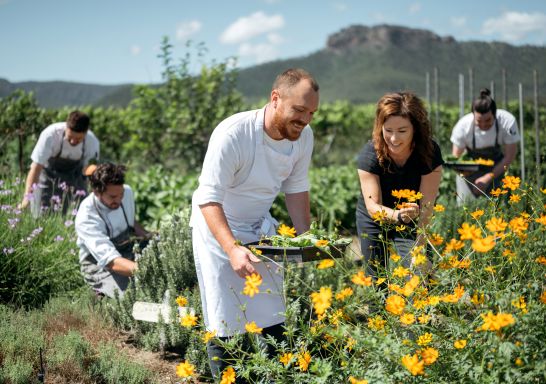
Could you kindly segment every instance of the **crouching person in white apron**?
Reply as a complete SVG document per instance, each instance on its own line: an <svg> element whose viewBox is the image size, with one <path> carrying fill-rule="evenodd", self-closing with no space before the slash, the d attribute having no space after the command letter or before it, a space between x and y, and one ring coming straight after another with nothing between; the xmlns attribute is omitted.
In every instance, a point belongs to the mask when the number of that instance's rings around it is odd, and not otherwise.
<svg viewBox="0 0 546 384"><path fill-rule="evenodd" d="M146 245L149 234L135 219L135 208L133 192L129 186L124 184L125 166L106 163L98 166L89 179L93 192L83 200L76 215L75 226L77 236L77 244L80 249L79 259L80 263L80 269L85 281L99 294L114 297L116 290L121 296L126 289L138 265L135 260L134 247L137 242L141 249Z"/></svg>
<svg viewBox="0 0 546 384"><path fill-rule="evenodd" d="M308 170L313 146L313 135L309 124L319 102L318 85L311 75L300 69L290 69L279 75L273 85L269 103L262 109L235 114L219 124L212 134L199 180L199 188L193 193L191 225L193 229L193 248L206 329L223 339L245 332L245 325L252 322L263 329L262 336L271 335L278 340L282 340L285 305L283 294L283 271L278 264L260 261L248 248L239 245L259 240L262 236L275 234L277 223L268 212L279 191L285 193L288 212L298 233L308 230L310 221ZM223 370L230 364L226 351L214 342L209 342L207 347L211 369L215 379L219 379ZM258 294L251 298L242 294L246 277L258 272L263 281ZM268 350L272 356L276 351Z"/></svg>

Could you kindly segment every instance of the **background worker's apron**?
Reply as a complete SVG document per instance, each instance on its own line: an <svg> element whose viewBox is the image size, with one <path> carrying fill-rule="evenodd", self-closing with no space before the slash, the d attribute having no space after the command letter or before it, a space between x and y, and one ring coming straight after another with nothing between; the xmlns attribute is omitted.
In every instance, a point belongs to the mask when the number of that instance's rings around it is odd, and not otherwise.
<svg viewBox="0 0 546 384"><path fill-rule="evenodd" d="M498 142L499 130L497 121L495 118L495 142L493 146L482 148L476 148L475 129L474 122L472 127L473 137L472 144L472 148L465 148L468 154L473 160L480 158L493 160L495 166L502 161L504 157L501 146ZM477 179L487 173L491 172L491 170L480 170L463 178L457 175L457 192L460 199L470 199L481 196L481 191L475 196L472 191L472 186L469 182L474 184ZM489 194L492 189L499 187L502 183L502 178L504 177L504 173L500 173L489 185L483 192Z"/></svg>
<svg viewBox="0 0 546 384"><path fill-rule="evenodd" d="M267 327L284 322L285 302L283 295L283 275L282 266L271 262L262 262L253 264L263 279L259 293L252 298L242 294L245 280L237 275L232 268L229 259L210 231L198 206L194 206L193 241L195 263L200 289L205 324L207 329L211 331L216 330L219 337L226 337L245 331L245 323L253 321L260 327ZM239 185L227 190L223 204L223 208L230 227L236 239L246 243L259 240L262 235L275 235L277 222L271 217L269 210L281 187L282 182L288 178L294 167L300 148L299 142L294 142L291 155L284 155L275 151L264 143L263 110L258 113L255 124L256 136L254 163L247 179Z"/></svg>
<svg viewBox="0 0 546 384"><path fill-rule="evenodd" d="M85 138L82 142L82 153L80 159L75 160L61 157L65 135L64 130L61 142L61 147L57 155L48 159L48 164L43 170L40 178L41 190L41 206L48 207L52 206L51 199L54 194L62 200L63 215L66 213L70 204L75 198L75 192L79 190L86 191L86 187L85 178L83 174L83 170L85 150ZM65 190L60 186L64 181L66 185Z"/></svg>
<svg viewBox="0 0 546 384"><path fill-rule="evenodd" d="M121 296L128 286L130 281L130 277L120 275L109 271L106 267L100 268L97 264L97 260L89 253L80 263L80 270L86 282L95 290L105 294L110 297L114 297L114 291L118 290ZM93 200L94 205L99 215L105 223L108 237L122 257L134 261L135 258L133 250L134 244L134 228L129 225L123 205L121 205L127 228L115 237L112 237L113 230L109 221L100 211L95 200Z"/></svg>

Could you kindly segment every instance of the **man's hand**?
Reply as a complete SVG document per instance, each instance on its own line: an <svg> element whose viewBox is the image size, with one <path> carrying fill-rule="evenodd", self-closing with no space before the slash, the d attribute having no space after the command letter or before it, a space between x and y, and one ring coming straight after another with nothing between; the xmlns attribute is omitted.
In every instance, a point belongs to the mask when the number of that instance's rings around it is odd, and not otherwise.
<svg viewBox="0 0 546 384"><path fill-rule="evenodd" d="M255 268L252 263L260 262L260 259L253 254L249 249L245 247L240 245L235 244L228 253L229 260L231 265L233 269L241 278L245 278L245 277L257 272Z"/></svg>
<svg viewBox="0 0 546 384"><path fill-rule="evenodd" d="M474 181L475 186L472 186L472 193L476 196L480 196L482 193L482 191L485 192L487 188L491 183L493 180L491 173L488 173L478 178Z"/></svg>
<svg viewBox="0 0 546 384"><path fill-rule="evenodd" d="M17 206L18 209L23 210L29 207L30 203L28 199L26 198L24 198L22 202Z"/></svg>

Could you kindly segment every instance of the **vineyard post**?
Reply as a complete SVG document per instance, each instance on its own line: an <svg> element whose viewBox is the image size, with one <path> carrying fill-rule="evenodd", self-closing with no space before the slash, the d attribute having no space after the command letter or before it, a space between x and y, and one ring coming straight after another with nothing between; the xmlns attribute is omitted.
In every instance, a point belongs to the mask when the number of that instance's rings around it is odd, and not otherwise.
<svg viewBox="0 0 546 384"><path fill-rule="evenodd" d="M534 83L534 114L535 136L535 159L536 175L537 191L540 187L541 166L540 149L540 141L539 120L538 97L538 73L536 69L533 71Z"/></svg>
<svg viewBox="0 0 546 384"><path fill-rule="evenodd" d="M464 90L464 76L463 74L459 74L459 103L460 109L459 114L459 118L461 118L464 116L465 112Z"/></svg>
<svg viewBox="0 0 546 384"><path fill-rule="evenodd" d="M520 133L521 137L520 142L520 153L521 175L521 179L522 185L525 181L525 167L524 144L524 129L523 122L524 124L523 111L523 96L522 83L519 83L518 87L519 89L519 117Z"/></svg>

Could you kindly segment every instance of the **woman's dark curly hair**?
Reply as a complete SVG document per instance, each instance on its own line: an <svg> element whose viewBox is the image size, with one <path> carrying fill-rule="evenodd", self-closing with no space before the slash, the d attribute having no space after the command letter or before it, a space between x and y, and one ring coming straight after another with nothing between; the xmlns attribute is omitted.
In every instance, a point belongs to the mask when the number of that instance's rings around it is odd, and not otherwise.
<svg viewBox="0 0 546 384"><path fill-rule="evenodd" d="M109 162L98 165L94 172L89 176L90 183L93 190L99 193L103 193L108 185L123 185L125 181L125 173L127 168L123 165L118 165Z"/></svg>
<svg viewBox="0 0 546 384"><path fill-rule="evenodd" d="M431 165L434 151L431 134L431 127L426 108L423 102L413 92L398 92L384 95L377 103L376 113L373 132L373 141L374 145L380 165L385 169L390 170L391 161L383 135L383 126L386 120L393 116L398 116L409 119L413 127L413 147L421 161L429 166Z"/></svg>

